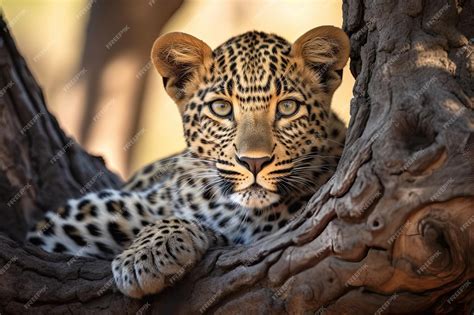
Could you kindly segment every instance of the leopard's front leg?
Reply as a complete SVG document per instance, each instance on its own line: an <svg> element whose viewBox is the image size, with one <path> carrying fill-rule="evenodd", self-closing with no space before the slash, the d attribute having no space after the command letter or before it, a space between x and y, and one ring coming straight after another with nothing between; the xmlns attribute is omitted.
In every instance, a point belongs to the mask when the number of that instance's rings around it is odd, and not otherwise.
<svg viewBox="0 0 474 315"><path fill-rule="evenodd" d="M157 293L172 285L186 274L202 257L209 247L215 245L218 240L213 231L205 227L198 222L172 216L157 221L143 229L128 248L114 259L112 263L112 270L116 284L120 291L133 298L140 298L145 295Z"/></svg>

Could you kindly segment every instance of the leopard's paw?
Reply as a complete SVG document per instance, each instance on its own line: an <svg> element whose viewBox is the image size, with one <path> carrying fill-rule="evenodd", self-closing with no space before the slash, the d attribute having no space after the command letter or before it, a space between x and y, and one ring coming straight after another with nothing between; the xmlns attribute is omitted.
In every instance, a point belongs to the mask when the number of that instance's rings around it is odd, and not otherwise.
<svg viewBox="0 0 474 315"><path fill-rule="evenodd" d="M112 270L116 285L121 292L128 296L135 298L140 298L146 295L158 293L167 287L172 285L181 278L198 262L209 247L211 243L205 229L197 223L174 217L157 221L153 224L146 227L140 232L129 248L115 258L112 263Z"/></svg>

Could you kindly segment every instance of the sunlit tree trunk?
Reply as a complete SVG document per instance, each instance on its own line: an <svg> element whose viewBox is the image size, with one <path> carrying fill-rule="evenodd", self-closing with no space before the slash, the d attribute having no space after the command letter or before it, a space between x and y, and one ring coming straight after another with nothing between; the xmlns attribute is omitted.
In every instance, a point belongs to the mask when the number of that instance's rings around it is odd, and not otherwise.
<svg viewBox="0 0 474 315"><path fill-rule="evenodd" d="M148 86L150 72L155 71L150 59L151 46L173 14L181 7L183 0L152 0L140 1L117 0L113 1L98 1L93 3L87 29L82 63L80 68L88 71L85 91L85 107L84 116L81 120L79 135L79 142L92 151L108 150L108 162L125 177L129 174L132 160L136 147L125 150L124 145L140 132L140 121L143 117L145 92Z"/></svg>

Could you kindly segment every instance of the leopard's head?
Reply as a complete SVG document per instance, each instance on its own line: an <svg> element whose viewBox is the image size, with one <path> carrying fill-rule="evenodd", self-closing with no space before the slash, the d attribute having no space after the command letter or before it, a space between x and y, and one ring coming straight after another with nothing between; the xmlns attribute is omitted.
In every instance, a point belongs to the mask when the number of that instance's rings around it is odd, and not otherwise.
<svg viewBox="0 0 474 315"><path fill-rule="evenodd" d="M330 26L322 26L311 30L300 37L292 44L277 35L253 31L232 38L214 50L202 41L190 35L182 33L167 33L155 41L152 51L152 61L163 78L165 89L177 105L182 116L185 135L189 150L193 155L212 162L218 177L215 183L230 200L246 208L264 208L279 201L288 193L301 194L315 188L311 186L325 167L324 157L328 150L328 124L331 100L334 92L341 82L343 69L349 56L349 39L341 29Z"/></svg>

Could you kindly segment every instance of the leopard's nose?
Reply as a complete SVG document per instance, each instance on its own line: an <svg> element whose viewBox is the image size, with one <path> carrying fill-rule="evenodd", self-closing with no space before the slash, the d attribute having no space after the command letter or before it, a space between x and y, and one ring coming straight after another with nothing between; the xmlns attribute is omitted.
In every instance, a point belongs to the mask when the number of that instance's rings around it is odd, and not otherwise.
<svg viewBox="0 0 474 315"><path fill-rule="evenodd" d="M250 157L242 156L243 157L236 156L236 158L237 162L245 167L250 171L252 172L254 176L258 176L256 175L266 166L270 164L273 159L273 157L267 156L255 158L254 157Z"/></svg>

